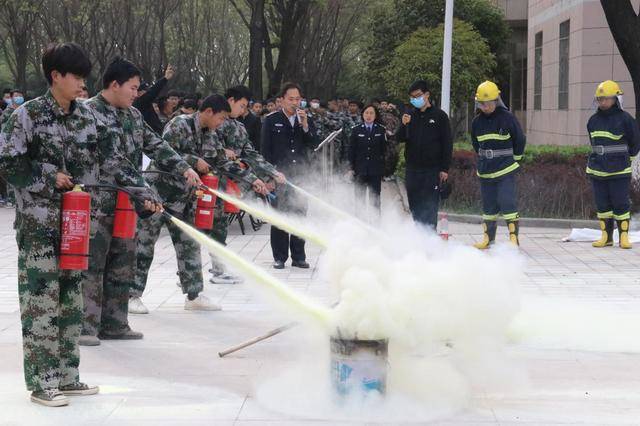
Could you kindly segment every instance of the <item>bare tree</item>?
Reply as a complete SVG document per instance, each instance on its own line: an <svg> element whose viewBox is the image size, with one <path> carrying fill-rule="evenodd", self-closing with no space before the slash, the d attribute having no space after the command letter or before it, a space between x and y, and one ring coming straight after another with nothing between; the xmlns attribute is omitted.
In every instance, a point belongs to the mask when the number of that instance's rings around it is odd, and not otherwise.
<svg viewBox="0 0 640 426"><path fill-rule="evenodd" d="M262 99L263 95L263 86L262 82L263 74L263 49L265 37L264 33L266 29L265 25L264 14L265 0L244 0L250 12L250 17L248 20L245 13L235 0L229 0L238 13L249 32L249 87L255 98Z"/></svg>
<svg viewBox="0 0 640 426"><path fill-rule="evenodd" d="M603 8L610 29L619 51L630 73L632 79L635 95L636 120L640 121L640 17L636 12L630 0L601 0L601 4Z"/></svg>
<svg viewBox="0 0 640 426"><path fill-rule="evenodd" d="M38 18L39 9L43 2L36 0L2 0L0 3L0 23L6 32L0 39L5 57L9 68L14 78L15 85L22 90L26 90L27 74L27 70L29 55L32 45L33 35L32 31Z"/></svg>

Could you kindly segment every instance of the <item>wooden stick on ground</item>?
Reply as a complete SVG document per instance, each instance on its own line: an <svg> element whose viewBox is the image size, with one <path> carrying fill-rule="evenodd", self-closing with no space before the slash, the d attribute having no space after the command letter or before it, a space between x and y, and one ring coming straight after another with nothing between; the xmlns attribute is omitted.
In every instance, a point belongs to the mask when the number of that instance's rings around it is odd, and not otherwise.
<svg viewBox="0 0 640 426"><path fill-rule="evenodd" d="M290 329L298 325L297 321L290 323L272 330L265 334L251 339L238 345L232 347L218 353L219 357L223 357L229 354L233 353L249 346L251 346L259 342L267 339Z"/></svg>

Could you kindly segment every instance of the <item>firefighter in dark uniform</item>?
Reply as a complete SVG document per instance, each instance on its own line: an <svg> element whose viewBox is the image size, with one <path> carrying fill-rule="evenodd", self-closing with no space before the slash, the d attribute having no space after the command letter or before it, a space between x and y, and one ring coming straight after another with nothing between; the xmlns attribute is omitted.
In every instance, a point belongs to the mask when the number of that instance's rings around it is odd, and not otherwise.
<svg viewBox="0 0 640 426"><path fill-rule="evenodd" d="M356 178L356 200L360 203L365 196L365 192L368 188L370 202L379 214L380 210L381 183L384 170L384 152L387 141L385 127L379 123L379 111L372 105L367 105L361 113L362 123L352 127L349 146L348 158L350 167L349 175Z"/></svg>
<svg viewBox="0 0 640 426"><path fill-rule="evenodd" d="M628 113L622 110L621 99L622 91L616 82L608 80L599 84L594 95L599 109L588 121L587 126L592 152L589 157L586 173L591 178L602 235L592 246L600 248L613 245L613 237L614 219L617 223L620 248L631 249L628 233L630 217L630 197L629 192L632 172L631 163L640 150L640 133L637 121Z"/></svg>
<svg viewBox="0 0 640 426"><path fill-rule="evenodd" d="M275 166L291 180L295 182L309 171L310 164L309 159L311 150L317 145L316 129L313 122L304 110L300 108L301 90L296 83L285 83L281 89L282 108L267 115L262 126L261 146L263 155L266 160ZM306 260L305 241L274 226L271 226L271 244L274 261L273 268L282 270L291 250L292 267L310 268ZM307 210L306 201L288 185L282 185L276 189L274 207L282 211L301 215L305 215Z"/></svg>
<svg viewBox="0 0 640 426"><path fill-rule="evenodd" d="M490 81L486 81L478 86L475 98L476 104L481 112L473 119L471 137L473 146L478 156L477 174L480 180L483 209L483 240L473 246L479 249L487 249L494 242L497 228L497 219L501 214L508 226L510 242L519 246L519 216L517 204L515 173L519 168L519 162L523 157L525 146L525 138L520 125L517 120L507 109L500 98L500 92L496 84Z"/></svg>

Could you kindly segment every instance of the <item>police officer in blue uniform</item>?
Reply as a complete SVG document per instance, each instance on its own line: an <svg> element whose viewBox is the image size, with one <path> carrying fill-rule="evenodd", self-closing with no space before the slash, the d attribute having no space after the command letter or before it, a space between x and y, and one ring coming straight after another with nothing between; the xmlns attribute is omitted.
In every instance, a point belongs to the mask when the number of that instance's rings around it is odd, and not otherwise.
<svg viewBox="0 0 640 426"><path fill-rule="evenodd" d="M309 170L310 153L317 143L316 129L312 120L300 106L302 90L296 83L285 83L281 88L282 108L267 115L263 121L261 141L262 154L267 161L274 165L290 179L294 182ZM274 261L273 268L278 269L283 269L290 253L293 267L310 268L306 260L305 241L274 226L271 226L271 244ZM306 200L302 199L289 185L283 185L276 190L274 207L280 210L296 214L305 215L307 209Z"/></svg>
<svg viewBox="0 0 640 426"><path fill-rule="evenodd" d="M473 246L479 249L487 249L494 241L497 228L497 219L501 214L508 226L510 242L519 246L519 215L517 205L517 200L515 174L519 167L519 162L523 157L525 146L525 137L517 120L505 107L500 98L500 92L496 84L490 81L485 81L478 86L475 97L476 103L481 112L473 119L471 137L473 146L478 156L477 174L480 179L483 208L483 240Z"/></svg>
<svg viewBox="0 0 640 426"><path fill-rule="evenodd" d="M368 105L362 111L361 116L363 123L354 126L351 130L348 158L350 166L349 174L356 179L356 198L360 203L363 198L368 188L370 202L379 214L382 176L384 171L384 152L387 141L385 127L379 123L379 111L372 105Z"/></svg>
<svg viewBox="0 0 640 426"><path fill-rule="evenodd" d="M608 80L599 84L594 95L599 109L588 121L587 126L592 152L588 158L587 175L591 178L602 235L592 246L599 248L613 245L614 219L617 223L620 247L624 249L632 248L628 235L630 216L630 200L629 191L632 172L631 163L640 150L640 133L637 121L628 113L622 110L621 101L622 90L616 82Z"/></svg>

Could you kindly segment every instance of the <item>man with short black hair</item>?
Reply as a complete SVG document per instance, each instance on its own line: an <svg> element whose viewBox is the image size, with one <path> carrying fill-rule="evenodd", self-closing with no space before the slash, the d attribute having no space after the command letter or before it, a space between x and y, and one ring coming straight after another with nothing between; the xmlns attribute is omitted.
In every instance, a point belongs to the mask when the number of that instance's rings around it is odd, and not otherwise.
<svg viewBox="0 0 640 426"><path fill-rule="evenodd" d="M302 95L300 86L294 83L285 83L281 89L282 109L267 115L263 124L262 133L262 145L264 158L287 175L289 179L303 176L308 171L310 151L318 144L315 125L304 110L299 108ZM292 261L292 266L300 268L309 268L304 247L306 241L271 225L271 244L274 261L273 268L278 269L283 269L288 258L290 249ZM281 185L275 193L276 197L275 207L283 211L306 215L307 206L305 201L288 185Z"/></svg>
<svg viewBox="0 0 640 426"><path fill-rule="evenodd" d="M258 152L254 148L249 138L247 128L238 120L246 111L251 94L250 90L245 86L240 85L228 88L224 95L231 108L229 116L217 132L218 137L227 154L227 158L249 169L263 182L268 182L272 191L276 182L283 185L286 181L285 176L281 173ZM223 200L219 199L216 205L215 216L218 220L214 221L214 228L209 235L222 244L226 244L228 222L227 215L224 211L224 205ZM210 280L211 284L233 284L241 281L240 277L230 274L216 256L211 255L211 270L212 276ZM223 177L220 183L220 188L225 188L227 184L227 178Z"/></svg>
<svg viewBox="0 0 640 426"><path fill-rule="evenodd" d="M414 108L411 112L402 115L402 124L397 134L399 142L406 142L406 188L409 205L414 221L435 230L437 225L437 216L440 198L439 191L440 185L448 179L448 173L451 162L453 147L450 125L448 115L432 103L429 89L425 80L418 80L409 87L410 102Z"/></svg>
<svg viewBox="0 0 640 426"><path fill-rule="evenodd" d="M134 102L133 106L139 110L142 114L146 123L158 134L162 134L164 123L161 122L154 108L153 104L168 82L170 80L174 77L175 71L172 65L168 65L165 71L163 78L158 79L152 86L145 82L141 83L138 89L138 96Z"/></svg>
<svg viewBox="0 0 640 426"><path fill-rule="evenodd" d="M227 159L223 148L215 136L215 130L222 125L231 109L225 98L220 95L211 95L204 100L198 112L192 114L177 116L168 123L164 130L163 137L181 157L202 175L212 172L218 175L220 179L229 175L233 176L246 191L252 188L256 191L267 193L264 184L249 170L243 170L238 164ZM129 313L146 314L148 310L140 299L146 287L148 272L154 257L154 247L163 226L167 226L176 252L180 285L186 297L184 310L220 311L220 306L212 302L203 293L203 282L200 246L164 216L157 214L147 220L138 222L137 267L135 280L131 288ZM157 172L156 162L152 162L148 169L147 181L163 200L165 209L173 215L189 223L194 223L196 202L196 189L185 184L184 180ZM223 217L215 217L215 222L223 221Z"/></svg>
<svg viewBox="0 0 640 426"><path fill-rule="evenodd" d="M82 345L100 345L100 339L141 339L143 334L130 329L127 317L130 285L135 280L136 239L111 238L115 208L115 192L102 192L100 198L100 208L92 219L92 228L96 235L91 242L90 254L92 259L83 284L84 308L84 320L81 341ZM162 209L156 195L146 186L141 174L143 153L155 160L162 170L182 175L191 184L201 184L198 174L173 149L146 125L140 112L132 106L140 83L140 71L133 63L117 56L108 65L103 76L103 90L85 103L103 123L118 134L118 150L124 153L123 166L129 166L132 184L146 201L146 210L151 213ZM116 184L119 177L106 171L102 175L102 180L109 184Z"/></svg>
<svg viewBox="0 0 640 426"><path fill-rule="evenodd" d="M59 263L62 194L78 184L96 185L100 181L100 168L113 174L119 167L119 157L112 151L113 141L108 128L98 121L92 111L75 100L91 71L91 62L82 48L75 43L49 44L42 57L42 69L50 89L45 94L17 108L3 127L0 136L0 167L6 172L9 183L15 188L17 203L15 225L18 250L18 288L22 327L25 381L33 402L48 406L61 406L69 404L68 395L89 395L98 393L98 387L85 385L79 378L80 352L78 346L82 317L81 272L74 270L60 270Z"/></svg>

